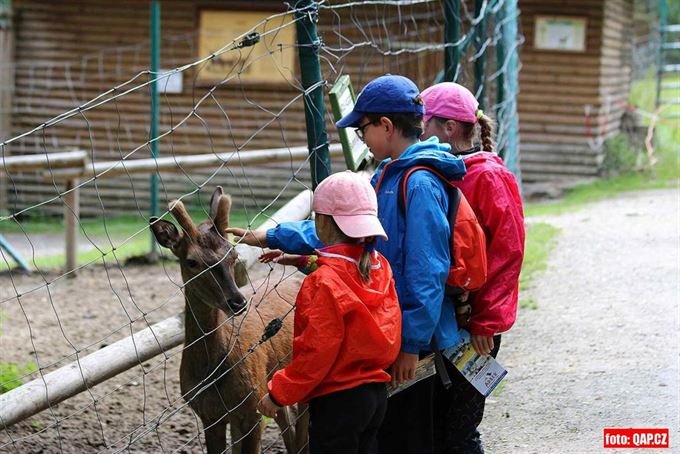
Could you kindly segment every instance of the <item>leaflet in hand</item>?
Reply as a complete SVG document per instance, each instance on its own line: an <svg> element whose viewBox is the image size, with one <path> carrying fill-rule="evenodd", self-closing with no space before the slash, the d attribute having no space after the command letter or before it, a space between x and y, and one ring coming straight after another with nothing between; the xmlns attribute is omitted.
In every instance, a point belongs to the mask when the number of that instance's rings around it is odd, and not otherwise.
<svg viewBox="0 0 680 454"><path fill-rule="evenodd" d="M449 359L451 362L474 387L483 395L487 397L506 375L507 371L491 356L482 356L476 353L470 341L470 335L468 331L464 330L460 330L461 339L460 343L442 351L443 356Z"/></svg>

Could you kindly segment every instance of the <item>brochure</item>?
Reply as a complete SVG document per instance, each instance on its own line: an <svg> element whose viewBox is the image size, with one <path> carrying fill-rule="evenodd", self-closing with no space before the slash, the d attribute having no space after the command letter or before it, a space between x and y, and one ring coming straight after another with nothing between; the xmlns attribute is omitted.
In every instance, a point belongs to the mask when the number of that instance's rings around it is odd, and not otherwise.
<svg viewBox="0 0 680 454"><path fill-rule="evenodd" d="M464 330L459 331L462 339L460 343L443 351L442 355L450 360L451 362L474 387L486 398L507 374L507 370L502 367L492 356L482 356L476 353L470 341L470 335L468 331Z"/></svg>

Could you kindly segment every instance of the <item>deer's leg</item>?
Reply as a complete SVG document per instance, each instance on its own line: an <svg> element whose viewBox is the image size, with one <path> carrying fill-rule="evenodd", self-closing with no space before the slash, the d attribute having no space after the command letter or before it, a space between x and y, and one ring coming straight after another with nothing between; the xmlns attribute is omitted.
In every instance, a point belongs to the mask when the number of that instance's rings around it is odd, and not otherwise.
<svg viewBox="0 0 680 454"><path fill-rule="evenodd" d="M203 422L207 449L208 454L217 454L226 452L226 420L213 423L207 422Z"/></svg>
<svg viewBox="0 0 680 454"><path fill-rule="evenodd" d="M297 406L297 419L295 425L296 430L295 435L295 453L305 454L309 454L309 439L308 435L310 416L308 404L299 403Z"/></svg>
<svg viewBox="0 0 680 454"><path fill-rule="evenodd" d="M263 426L262 419L259 414L256 414L257 418L253 419L246 419L238 421L232 421L231 425L232 451L235 454L260 454L261 450L261 438Z"/></svg>
<svg viewBox="0 0 680 454"><path fill-rule="evenodd" d="M296 453L296 445L295 441L296 437L295 422L295 412L293 408L288 406L281 408L274 419L281 431L281 434L288 454Z"/></svg>

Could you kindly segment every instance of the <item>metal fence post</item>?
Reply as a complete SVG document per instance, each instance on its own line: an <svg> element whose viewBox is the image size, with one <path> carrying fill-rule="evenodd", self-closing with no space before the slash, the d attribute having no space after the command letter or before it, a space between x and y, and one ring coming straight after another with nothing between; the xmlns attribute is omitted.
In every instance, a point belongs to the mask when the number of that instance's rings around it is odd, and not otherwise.
<svg viewBox="0 0 680 454"><path fill-rule="evenodd" d="M158 85L155 79L157 78L159 73L161 24L160 11L160 2L157 0L153 0L150 4L150 56L151 72L150 76L152 80L150 84L150 131L149 135L150 143L151 157L155 159L159 157L159 144L157 139L159 126L159 106ZM150 177L150 217L154 216L158 216L158 173L154 170ZM149 261L154 262L158 260L158 248L155 239L151 233L151 248L149 256Z"/></svg>
<svg viewBox="0 0 680 454"><path fill-rule="evenodd" d="M498 78L497 114L499 145L499 154L503 159L507 167L515 176L518 182L521 183L521 174L519 162L519 145L517 104L519 60L517 48L519 44L517 25L519 14L517 6L517 0L505 0L497 16L497 23L501 23L501 37L497 49L497 66L501 72Z"/></svg>
<svg viewBox="0 0 680 454"><path fill-rule="evenodd" d="M445 0L444 6L445 16L444 44L452 44L458 41L460 33L460 26L459 22L460 12L459 0ZM460 51L458 46L447 46L445 49L445 72L443 81L452 82L456 80L457 74L458 64L460 60Z"/></svg>
<svg viewBox="0 0 680 454"><path fill-rule="evenodd" d="M311 0L298 0L295 5L297 39L303 89L305 90L304 99L305 115L308 146L311 157L310 164L313 188L331 173L331 167L328 142L324 116L325 112L324 101L324 96L319 57L321 42L317 34L318 6L316 2Z"/></svg>

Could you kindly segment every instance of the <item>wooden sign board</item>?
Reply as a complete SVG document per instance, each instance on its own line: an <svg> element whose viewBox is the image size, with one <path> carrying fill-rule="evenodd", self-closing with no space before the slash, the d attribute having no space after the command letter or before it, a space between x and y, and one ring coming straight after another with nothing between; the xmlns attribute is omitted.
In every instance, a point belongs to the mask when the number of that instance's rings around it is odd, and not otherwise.
<svg viewBox="0 0 680 454"><path fill-rule="evenodd" d="M536 16L534 39L534 48L541 50L551 50L575 52L585 52L586 48L586 39L585 41L587 21L586 18L581 17L561 16Z"/></svg>
<svg viewBox="0 0 680 454"><path fill-rule="evenodd" d="M252 32L258 32L261 38L257 44L239 49L229 49L209 61L199 70L198 82L215 83L237 74L240 82L288 83L288 80L294 80L296 61L295 57L297 52L296 42L295 23L292 15L277 16L268 22L263 20L278 13L274 11L239 11L204 9L199 12L199 30L198 57L202 58L218 51L226 46L233 47L234 40L238 43L240 37Z"/></svg>
<svg viewBox="0 0 680 454"><path fill-rule="evenodd" d="M353 171L360 170L364 164L371 156L368 148L364 142L358 137L353 128L339 128L338 133L342 146L347 168ZM339 120L344 116L350 113L354 106L356 98L348 75L342 75L334 85L329 93L329 98L335 121Z"/></svg>

